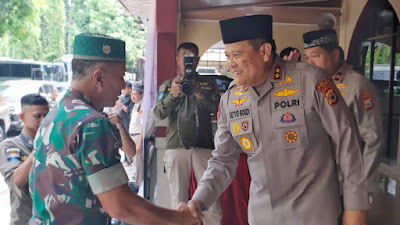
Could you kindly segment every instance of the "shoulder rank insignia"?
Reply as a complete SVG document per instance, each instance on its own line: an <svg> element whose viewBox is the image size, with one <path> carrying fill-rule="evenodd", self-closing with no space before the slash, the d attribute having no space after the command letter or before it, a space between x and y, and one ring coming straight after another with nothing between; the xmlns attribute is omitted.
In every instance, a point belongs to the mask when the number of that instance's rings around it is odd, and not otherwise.
<svg viewBox="0 0 400 225"><path fill-rule="evenodd" d="M332 82L331 81L329 78L325 78L319 82L316 88L318 90L322 93L324 94L325 98L329 99L328 100L329 105L333 105L337 104L338 100L338 97L334 91Z"/></svg>
<svg viewBox="0 0 400 225"><path fill-rule="evenodd" d="M285 77L285 81L281 81L280 80L279 85L287 85L293 82L293 78L287 75Z"/></svg>
<svg viewBox="0 0 400 225"><path fill-rule="evenodd" d="M236 107L238 107L242 106L244 102L248 100L248 98L240 98L236 100L234 100L232 101L233 105L234 103Z"/></svg>
<svg viewBox="0 0 400 225"><path fill-rule="evenodd" d="M333 81L341 81L343 76L343 73L340 71L335 74L333 79L335 80Z"/></svg>
<svg viewBox="0 0 400 225"><path fill-rule="evenodd" d="M287 88L283 89L282 91L276 92L274 94L275 96L280 97L285 97L293 95L297 93L298 91L298 89L285 89Z"/></svg>
<svg viewBox="0 0 400 225"><path fill-rule="evenodd" d="M17 162L21 161L20 156L21 158L21 150L17 148L8 148L7 150L6 148L6 152L7 160L10 162Z"/></svg>
<svg viewBox="0 0 400 225"><path fill-rule="evenodd" d="M282 80L282 67L280 65L276 65L274 71L273 81L274 80Z"/></svg>

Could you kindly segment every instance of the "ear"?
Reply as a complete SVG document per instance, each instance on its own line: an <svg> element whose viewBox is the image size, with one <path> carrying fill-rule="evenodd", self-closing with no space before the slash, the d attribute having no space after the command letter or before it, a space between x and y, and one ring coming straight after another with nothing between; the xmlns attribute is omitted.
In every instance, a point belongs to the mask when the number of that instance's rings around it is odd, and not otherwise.
<svg viewBox="0 0 400 225"><path fill-rule="evenodd" d="M22 122L25 122L25 115L22 111L19 115L19 119L20 118Z"/></svg>
<svg viewBox="0 0 400 225"><path fill-rule="evenodd" d="M265 43L260 47L259 51L263 58L264 63L265 62L268 62L270 59L271 58L272 46L270 43Z"/></svg>
<svg viewBox="0 0 400 225"><path fill-rule="evenodd" d="M332 53L334 55L332 55L335 62L340 63L340 50L336 48L337 49L334 49Z"/></svg>
<svg viewBox="0 0 400 225"><path fill-rule="evenodd" d="M103 84L104 74L103 70L99 69L97 69L93 72L92 77L93 83L94 83L96 87L103 87Z"/></svg>

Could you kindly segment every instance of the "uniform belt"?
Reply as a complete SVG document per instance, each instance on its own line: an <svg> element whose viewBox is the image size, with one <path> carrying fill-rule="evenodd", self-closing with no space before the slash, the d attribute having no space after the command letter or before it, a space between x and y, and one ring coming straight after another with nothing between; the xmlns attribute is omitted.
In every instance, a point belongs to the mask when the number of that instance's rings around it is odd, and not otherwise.
<svg viewBox="0 0 400 225"><path fill-rule="evenodd" d="M130 134L130 136L136 136L140 134L141 133L132 133L134 134Z"/></svg>

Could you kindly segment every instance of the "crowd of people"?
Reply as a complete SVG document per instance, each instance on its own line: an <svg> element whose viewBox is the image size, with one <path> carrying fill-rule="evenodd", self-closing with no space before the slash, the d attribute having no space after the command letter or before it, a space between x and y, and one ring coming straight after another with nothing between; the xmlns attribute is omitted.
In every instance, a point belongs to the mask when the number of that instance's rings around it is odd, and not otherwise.
<svg viewBox="0 0 400 225"><path fill-rule="evenodd" d="M346 64L335 30L329 29L308 32L303 35L305 63L301 62L300 50L286 47L278 56L272 28L272 17L268 15L251 15L219 21L228 65L234 80L221 98L215 80L200 76L195 71L200 58L198 46L190 42L179 44L176 54L177 73L159 87L154 112L159 119L167 119L166 147L164 162L171 198L171 209L156 206L132 192L123 166L135 166L135 186L140 186L143 180L143 113L142 106L144 87L125 82L125 42L111 37L88 34L76 35L74 43L73 78L70 88L57 106L49 112L48 103L39 95L24 96L21 101L24 129L18 137L8 139L0 144L0 170L11 190L12 224L108 224L115 218L128 224L195 224L214 225L223 224L280 225L284 224L311 225L331 224L367 225L365 211L370 208L376 188L376 173L382 148L382 121L378 98L373 84ZM216 114L218 127L214 137L211 124L211 114ZM197 186L193 194L189 191L193 180ZM120 157L119 148L126 157Z"/></svg>

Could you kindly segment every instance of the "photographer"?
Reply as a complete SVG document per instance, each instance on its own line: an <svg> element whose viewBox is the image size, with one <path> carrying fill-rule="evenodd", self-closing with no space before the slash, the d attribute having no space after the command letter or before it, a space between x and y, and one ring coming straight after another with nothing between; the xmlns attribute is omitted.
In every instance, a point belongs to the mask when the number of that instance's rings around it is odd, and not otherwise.
<svg viewBox="0 0 400 225"><path fill-rule="evenodd" d="M166 134L167 138L167 148L164 158L165 167L171 193L171 205L174 209L181 201L188 202L189 194L189 182L191 174L191 168L193 168L196 180L199 181L207 167L207 163L211 156L212 149L214 149L213 138L210 114L216 114L219 100L219 95L215 80L208 79L207 77L198 75L195 70L199 61L198 48L194 43L183 43L178 47L176 61L180 72L175 78L165 81L159 88L156 106L154 111L156 116L161 119L168 117L168 125ZM203 221L204 225L209 225L220 224L221 214L219 203L215 203L206 213Z"/></svg>

